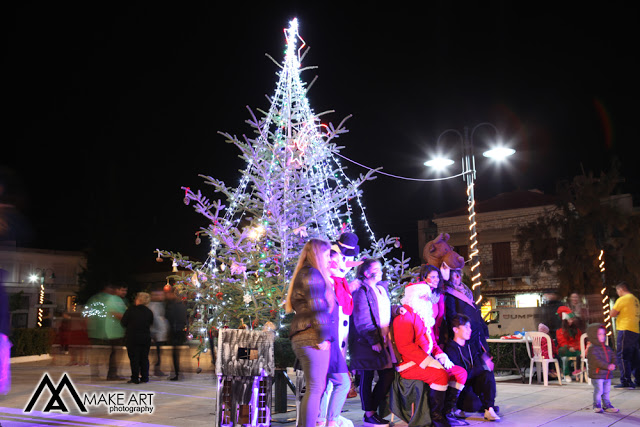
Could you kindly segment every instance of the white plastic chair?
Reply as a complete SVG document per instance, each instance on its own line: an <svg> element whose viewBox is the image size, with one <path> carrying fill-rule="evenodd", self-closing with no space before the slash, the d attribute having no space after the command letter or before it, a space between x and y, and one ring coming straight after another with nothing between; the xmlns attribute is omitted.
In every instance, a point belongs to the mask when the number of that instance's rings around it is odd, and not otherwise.
<svg viewBox="0 0 640 427"><path fill-rule="evenodd" d="M530 365L530 369L529 384L531 384L533 375L534 363L536 364L536 370L538 378L538 382L540 382L542 376L544 379L544 386L548 386L548 379L549 363L555 363L556 371L558 378L559 385L562 385L561 376L558 360L555 358L545 359L542 353L542 346L547 345L547 352L550 357L553 356L551 340L550 336L541 332L525 332L525 337L528 354L531 360ZM531 343L531 347L530 349L529 343Z"/></svg>
<svg viewBox="0 0 640 427"><path fill-rule="evenodd" d="M581 372L579 380L581 382L588 382L591 386L591 380L588 374L588 361L586 356L587 342L587 334L583 333L580 338L580 344L581 366Z"/></svg>

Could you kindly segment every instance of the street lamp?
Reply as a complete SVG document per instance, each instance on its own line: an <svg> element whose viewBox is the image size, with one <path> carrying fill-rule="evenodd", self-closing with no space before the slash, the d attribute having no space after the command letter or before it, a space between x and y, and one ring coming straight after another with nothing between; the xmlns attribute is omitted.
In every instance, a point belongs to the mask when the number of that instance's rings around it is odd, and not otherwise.
<svg viewBox="0 0 640 427"><path fill-rule="evenodd" d="M455 133L460 137L460 141L462 145L462 176L467 186L467 190L469 230L469 255L468 262L471 267L472 291L481 285L481 280L479 255L476 226L475 207L474 184L476 176L475 161L473 145L473 137L476 130L483 126L490 126L499 135L498 129L492 124L487 122L483 122L474 126L470 133L468 127L464 126L464 134L455 129L448 129L441 133L437 142L439 143L443 136L449 133ZM497 160L503 159L515 153L515 150L502 146L497 146L483 153L483 156ZM426 166L441 169L454 163L451 159L435 158L424 163ZM481 293L475 303L478 304L483 300Z"/></svg>
<svg viewBox="0 0 640 427"><path fill-rule="evenodd" d="M42 328L43 314L43 309L45 290L44 286L45 278L47 271L51 272L49 279L55 279L55 274L51 268L41 269L43 268L36 268L34 273L30 274L29 281L32 283L40 282L40 289L38 307L38 326Z"/></svg>

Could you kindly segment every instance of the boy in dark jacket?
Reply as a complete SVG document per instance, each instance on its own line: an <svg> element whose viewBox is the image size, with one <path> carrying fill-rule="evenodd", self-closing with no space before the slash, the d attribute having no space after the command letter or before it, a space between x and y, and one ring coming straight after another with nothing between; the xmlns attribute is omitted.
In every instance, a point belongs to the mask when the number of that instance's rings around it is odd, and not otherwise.
<svg viewBox="0 0 640 427"><path fill-rule="evenodd" d="M466 417L465 412L475 412L484 411L484 419L491 421L501 420L497 413L499 409L495 406L496 386L493 372L493 363L479 346L471 345L469 341L472 334L470 318L463 314L455 314L450 322L454 336L446 345L445 351L452 363L465 369L468 375L465 387L460 394L457 405L459 409L454 416L462 418Z"/></svg>
<svg viewBox="0 0 640 427"><path fill-rule="evenodd" d="M612 405L609 399L609 394L611 386L612 371L617 367L611 362L615 359L612 349L606 343L606 330L602 324L593 324L588 326L587 331L587 337L590 343L587 351L587 355L589 374L594 389L593 396L593 409L595 413L609 412L616 413L620 411Z"/></svg>

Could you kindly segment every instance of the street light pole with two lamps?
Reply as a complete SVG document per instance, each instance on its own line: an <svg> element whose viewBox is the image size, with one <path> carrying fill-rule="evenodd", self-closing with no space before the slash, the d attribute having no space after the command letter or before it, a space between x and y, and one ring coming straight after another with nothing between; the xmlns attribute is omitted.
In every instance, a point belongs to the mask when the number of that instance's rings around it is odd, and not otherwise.
<svg viewBox="0 0 640 427"><path fill-rule="evenodd" d="M40 286L38 306L38 327L43 327L43 306L44 302L45 290L44 284L47 271L52 272L48 279L55 279L54 271L50 268L36 268L34 273L30 274L29 281L32 283L40 282Z"/></svg>
<svg viewBox="0 0 640 427"><path fill-rule="evenodd" d="M473 141L473 137L477 129L483 126L491 126L499 136L499 130L492 124L488 122L483 122L474 126L470 133L468 127L464 127L463 133L455 129L448 129L441 133L437 141L439 144L443 136L449 133L457 134L460 138L462 146L462 176L467 186L466 192L468 204L469 236L469 253L467 262L469 263L471 271L472 289L474 292L481 284L481 279L478 242L477 237L474 187L476 176L475 161ZM515 150L507 147L498 146L483 153L485 157L497 159L498 160L503 159L515 153ZM437 169L442 169L454 163L452 159L436 158L423 163L427 166ZM475 303L478 304L482 301L482 296L480 293Z"/></svg>

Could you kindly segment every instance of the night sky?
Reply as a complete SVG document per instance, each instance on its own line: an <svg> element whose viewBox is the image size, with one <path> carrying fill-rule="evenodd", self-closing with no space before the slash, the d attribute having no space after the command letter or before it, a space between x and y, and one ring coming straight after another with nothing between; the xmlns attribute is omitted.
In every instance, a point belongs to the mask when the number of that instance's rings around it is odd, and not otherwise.
<svg viewBox="0 0 640 427"><path fill-rule="evenodd" d="M311 48L303 63L320 67L302 75L307 82L319 75L308 96L314 111L336 110L325 118L337 125L349 113L348 134L339 139L345 157L392 174L416 178L435 178L423 165L442 131L491 121L518 152L507 166L496 168L480 155L492 135L489 128L475 134L478 173L477 198L481 200L515 189L554 190L556 182L584 171L598 173L616 157L622 160L623 190L638 196L639 176L633 154L637 142L638 92L637 15L632 5L561 6L554 3L484 2L482 6L425 1L419 8L397 6L400 2L358 7L316 2L317 6L290 6L284 1L273 7L197 2L167 4L128 2L118 6L111 3L19 2L5 15L3 61L5 106L0 174L4 188L1 202L15 204L21 215L19 246L79 251L96 240L111 248L114 262L126 258L143 271L153 260L155 247L202 257L207 248L194 245L194 232L207 222L183 202L182 186L209 191L198 174L210 175L236 185L242 165L235 148L216 132L249 133L247 107L268 109L265 96L274 93L277 69L264 53L282 61L284 48L283 28L297 15L302 36ZM381 176L363 187L368 216L376 234L400 236L408 255L418 256L416 220L466 205L462 178L440 183L416 183ZM461 158L454 138L448 140L453 159ZM353 177L366 171L352 164L346 172ZM458 161L449 174L460 173Z"/></svg>

